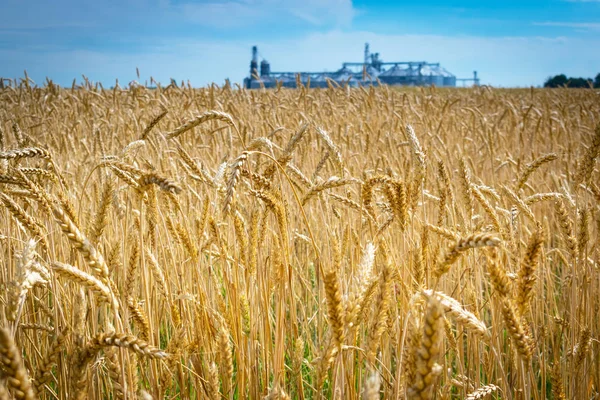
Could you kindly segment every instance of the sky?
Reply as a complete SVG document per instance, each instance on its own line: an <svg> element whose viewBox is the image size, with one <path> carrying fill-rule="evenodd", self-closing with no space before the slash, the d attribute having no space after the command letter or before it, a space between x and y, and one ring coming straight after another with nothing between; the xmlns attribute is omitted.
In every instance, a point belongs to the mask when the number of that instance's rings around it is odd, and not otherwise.
<svg viewBox="0 0 600 400"><path fill-rule="evenodd" d="M365 41L385 61L418 61L438 62L459 78L470 78L476 69L482 83L498 87L525 87L542 85L549 76L563 73L569 76L595 77L600 70L600 0L506 0L502 1L470 0L393 1L335 0L0 0L0 78L23 78L25 69L32 80L41 85L48 78L63 86L70 86L73 80L100 82L106 87L114 85L117 78L122 87L135 80L143 84L152 78L166 86L171 78L200 87L214 82L221 85L227 79L238 84L248 75L252 45L258 45L260 58L269 60L272 71L336 71L344 61L362 61Z"/></svg>

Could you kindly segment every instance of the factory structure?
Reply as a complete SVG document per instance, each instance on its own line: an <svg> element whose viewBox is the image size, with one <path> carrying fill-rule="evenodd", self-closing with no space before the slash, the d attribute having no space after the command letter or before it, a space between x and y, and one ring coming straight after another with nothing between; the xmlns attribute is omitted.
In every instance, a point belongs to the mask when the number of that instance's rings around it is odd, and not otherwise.
<svg viewBox="0 0 600 400"><path fill-rule="evenodd" d="M370 53L369 43L365 43L364 62L344 62L341 69L334 72L273 72L268 61L264 59L259 64L257 46L252 47L252 59L250 65L250 75L244 79L244 86L249 89L253 89L262 87L269 88L280 86L293 88L297 86L298 81L313 88L324 87L334 83L341 86L348 85L352 87L385 84L389 85L455 87L457 83L479 85L479 81L476 70L472 78L457 78L438 63L431 63L424 61L404 61L384 62L377 53Z"/></svg>

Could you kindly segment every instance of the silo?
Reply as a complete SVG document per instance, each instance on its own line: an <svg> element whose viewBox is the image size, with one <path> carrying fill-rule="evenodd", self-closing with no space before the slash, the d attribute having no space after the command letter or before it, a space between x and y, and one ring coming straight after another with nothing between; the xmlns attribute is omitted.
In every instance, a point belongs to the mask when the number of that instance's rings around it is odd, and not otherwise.
<svg viewBox="0 0 600 400"><path fill-rule="evenodd" d="M382 72L379 76L380 81L386 84L391 85L401 85L408 84L410 79L411 71L409 68L403 68L399 65L395 65L386 71Z"/></svg>
<svg viewBox="0 0 600 400"><path fill-rule="evenodd" d="M257 46L253 46L252 49L252 59L250 65L250 75L251 77L256 74L258 73L258 53Z"/></svg>
<svg viewBox="0 0 600 400"><path fill-rule="evenodd" d="M267 60L263 60L260 64L260 75L261 77L265 77L270 75L270 65Z"/></svg>
<svg viewBox="0 0 600 400"><path fill-rule="evenodd" d="M315 74L315 75L311 77L311 88L326 88L328 87L325 74Z"/></svg>
<svg viewBox="0 0 600 400"><path fill-rule="evenodd" d="M456 77L451 73L445 69L441 67L438 67L439 73L443 78L443 86L450 87L455 87L456 85Z"/></svg>
<svg viewBox="0 0 600 400"><path fill-rule="evenodd" d="M455 87L456 85L456 77L452 75L450 76L445 76L443 79L443 85L447 87Z"/></svg>

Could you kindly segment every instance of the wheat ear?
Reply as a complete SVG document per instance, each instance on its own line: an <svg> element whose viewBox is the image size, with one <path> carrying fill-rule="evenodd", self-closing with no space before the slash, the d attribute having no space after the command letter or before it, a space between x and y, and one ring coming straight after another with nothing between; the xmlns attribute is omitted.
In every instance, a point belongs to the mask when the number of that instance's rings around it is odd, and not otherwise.
<svg viewBox="0 0 600 400"><path fill-rule="evenodd" d="M583 183L585 184L590 181L594 168L595 160L600 153L600 123L596 127L592 142L588 148L586 152L582 158L579 163L579 167L576 174L575 179L576 184Z"/></svg>
<svg viewBox="0 0 600 400"><path fill-rule="evenodd" d="M463 252L469 249L488 246L496 246L500 244L501 240L495 235L487 233L479 233L468 236L468 237L459 239L454 246L450 247L443 258L438 264L435 271L435 276L439 278L445 273L448 272L451 266L459 257Z"/></svg>
<svg viewBox="0 0 600 400"><path fill-rule="evenodd" d="M99 298L112 304L115 306L117 305L116 300L108 286L95 277L71 265L54 261L52 264L52 269L57 273L91 290L99 296Z"/></svg>
<svg viewBox="0 0 600 400"><path fill-rule="evenodd" d="M557 217L559 225L565 242L571 256L574 261L577 256L578 248L577 240L573 233L573 226L567 210L563 201L558 199L554 204L555 213Z"/></svg>
<svg viewBox="0 0 600 400"><path fill-rule="evenodd" d="M35 147L31 147L29 148L24 148L11 150L3 152L0 152L0 159L4 159L13 160L17 161L22 158L37 158L50 159L51 157L50 153L46 150L41 148Z"/></svg>
<svg viewBox="0 0 600 400"><path fill-rule="evenodd" d="M112 181L109 177L106 182L104 186L100 200L99 206L95 214L94 220L90 230L90 240L92 244L97 245L100 237L102 235L107 224L108 216L108 210L112 200L112 196L114 191L114 186Z"/></svg>
<svg viewBox="0 0 600 400"><path fill-rule="evenodd" d="M10 212L30 233L33 236L38 240L45 251L48 251L48 243L46 239L44 229L40 223L38 223L36 219L31 216L18 204L12 199L4 193L0 193L0 199L4 205Z"/></svg>
<svg viewBox="0 0 600 400"><path fill-rule="evenodd" d="M59 356L63 350L64 343L66 339L66 329L58 334L51 345L48 349L40 366L36 372L34 382L38 395L42 393L44 387L52 378L52 367L57 364Z"/></svg>
<svg viewBox="0 0 600 400"><path fill-rule="evenodd" d="M381 175L370 178L363 183L361 191L361 197L363 206L369 214L374 216L374 212L372 204L373 198L373 190L375 186L380 184L387 183L392 181L390 177L384 175Z"/></svg>
<svg viewBox="0 0 600 400"><path fill-rule="evenodd" d="M357 180L352 178L341 178L333 176L326 181L312 186L306 194L302 200L302 205L305 205L311 198L315 196L320 192L329 189L343 186L352 183L357 182Z"/></svg>
<svg viewBox="0 0 600 400"><path fill-rule="evenodd" d="M167 110L163 110L162 112L154 117L146 127L140 136L140 140L146 140L151 130L165 117L168 112Z"/></svg>
<svg viewBox="0 0 600 400"><path fill-rule="evenodd" d="M125 348L141 356L152 359L165 359L169 357L169 354L162 350L153 346L142 340L134 336L123 333L109 332L111 333L104 333L100 334L93 339L90 344L90 349L98 349L103 347L112 346Z"/></svg>
<svg viewBox="0 0 600 400"><path fill-rule="evenodd" d="M211 110L196 116L182 125L170 132L165 135L167 139L172 139L193 128L208 121L215 120L219 120L225 122L231 126L236 126L231 116L224 112Z"/></svg>
<svg viewBox="0 0 600 400"><path fill-rule="evenodd" d="M8 329L4 328L0 328L0 363L4 368L3 375L7 377L8 386L12 388L15 398L20 399L31 400L35 399L34 391L31 385L27 371L24 366L20 351L17 347Z"/></svg>
<svg viewBox="0 0 600 400"><path fill-rule="evenodd" d="M499 265L497 252L492 248L487 255L487 269L490 276L490 280L494 289L501 297L505 297L509 296L511 289L511 282L507 275L506 271Z"/></svg>
<svg viewBox="0 0 600 400"><path fill-rule="evenodd" d="M231 388L233 377L234 368L233 365L233 357L229 331L224 320L222 320L217 339L218 340L219 358L220 365L223 377L222 381L223 385L223 392L225 395L229 395Z"/></svg>
<svg viewBox="0 0 600 400"><path fill-rule="evenodd" d="M472 313L468 311L455 299L441 292L435 292L431 290L424 290L423 293L427 296L436 296L439 300L446 314L448 314L459 323L466 327L485 341L489 341L490 337L490 334L484 322L480 320Z"/></svg>
<svg viewBox="0 0 600 400"><path fill-rule="evenodd" d="M441 374L442 368L437 362L441 347L441 340L443 336L443 310L439 301L436 296L429 296L427 299L427 306L424 320L423 331L416 359L415 379L408 391L408 399L428 400L433 398L433 387L437 376Z"/></svg>
<svg viewBox="0 0 600 400"><path fill-rule="evenodd" d="M528 334L519 317L512 303L509 299L503 299L501 302L502 312L506 326L517 350L520 356L527 362L531 360L534 343L532 339Z"/></svg>
<svg viewBox="0 0 600 400"><path fill-rule="evenodd" d="M516 187L517 191L522 188L530 176L539 168L544 164L556 160L558 157L558 155L554 153L550 153L542 156L536 159L530 163L526 165L522 172L517 180Z"/></svg>
<svg viewBox="0 0 600 400"><path fill-rule="evenodd" d="M337 268L332 268L324 274L324 283L327 302L328 316L329 322L332 328L335 347L340 348L344 341L344 318L343 313L341 293L338 280L338 272Z"/></svg>
<svg viewBox="0 0 600 400"><path fill-rule="evenodd" d="M327 131L319 127L318 126L316 130L318 135L322 138L328 149L329 154L333 155L334 164L335 164L340 174L343 172L343 167L342 156L340 151L331 138Z"/></svg>
<svg viewBox="0 0 600 400"><path fill-rule="evenodd" d="M71 219L67 216L63 210L55 206L53 210L54 215L62 230L69 240L74 248L81 252L85 260L99 278L108 285L110 285L109 271L106 263L103 257L83 234Z"/></svg>
<svg viewBox="0 0 600 400"><path fill-rule="evenodd" d="M141 175L137 182L142 189L146 188L150 185L154 185L158 186L161 190L171 192L177 194L181 193L182 189L178 185L166 178L161 176L153 172L152 172Z"/></svg>
<svg viewBox="0 0 600 400"><path fill-rule="evenodd" d="M526 253L521 265L518 275L517 292L516 301L519 315L523 316L529 308L529 303L532 296L532 292L536 279L535 273L536 271L543 244L543 232L537 229L531 236L527 248Z"/></svg>
<svg viewBox="0 0 600 400"><path fill-rule="evenodd" d="M478 400L483 399L486 397L490 395L499 389L496 385L492 384L490 384L482 387L472 392L467 395L466 400Z"/></svg>
<svg viewBox="0 0 600 400"><path fill-rule="evenodd" d="M236 185L239 179L241 173L241 169L247 160L248 156L248 152L244 152L234 160L231 166L231 170L228 182L227 183L226 194L223 205L223 212L225 216L229 213L232 201L235 193Z"/></svg>

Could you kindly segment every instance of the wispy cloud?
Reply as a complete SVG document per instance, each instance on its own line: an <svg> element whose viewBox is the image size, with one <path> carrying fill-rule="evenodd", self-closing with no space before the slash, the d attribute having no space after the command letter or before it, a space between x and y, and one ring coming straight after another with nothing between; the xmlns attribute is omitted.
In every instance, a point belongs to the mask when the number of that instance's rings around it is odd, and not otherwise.
<svg viewBox="0 0 600 400"><path fill-rule="evenodd" d="M533 25L540 26L569 28L581 30L596 31L600 31L600 23L592 22L566 22L548 21L543 22L534 22ZM600 2L600 0L597 1Z"/></svg>
<svg viewBox="0 0 600 400"><path fill-rule="evenodd" d="M0 0L0 15L4 16L2 28L7 29L83 28L123 24L140 23L147 21L156 21L159 25L184 23L223 29L239 28L284 21L296 24L304 24L308 27L320 27L333 28L350 26L355 15L355 11L352 0L171 0L106 0L99 2L94 1L60 0L29 0L27 12L23 12L22 2L18 0Z"/></svg>
<svg viewBox="0 0 600 400"><path fill-rule="evenodd" d="M87 23L76 21L62 21L54 24L20 24L17 26L13 25L9 28L4 27L0 28L0 33L10 30L11 31L19 31L23 32L38 31L74 28L72 29L89 28L94 27L97 25L89 21Z"/></svg>
<svg viewBox="0 0 600 400"><path fill-rule="evenodd" d="M179 11L184 18L197 24L202 25L232 27L242 27L257 23L267 23L275 19L283 20L287 19L291 21L298 20L314 26L332 26L337 27L350 26L355 13L351 0L228 0L224 1L215 1L203 3L187 2L176 4L169 4L168 9Z"/></svg>

